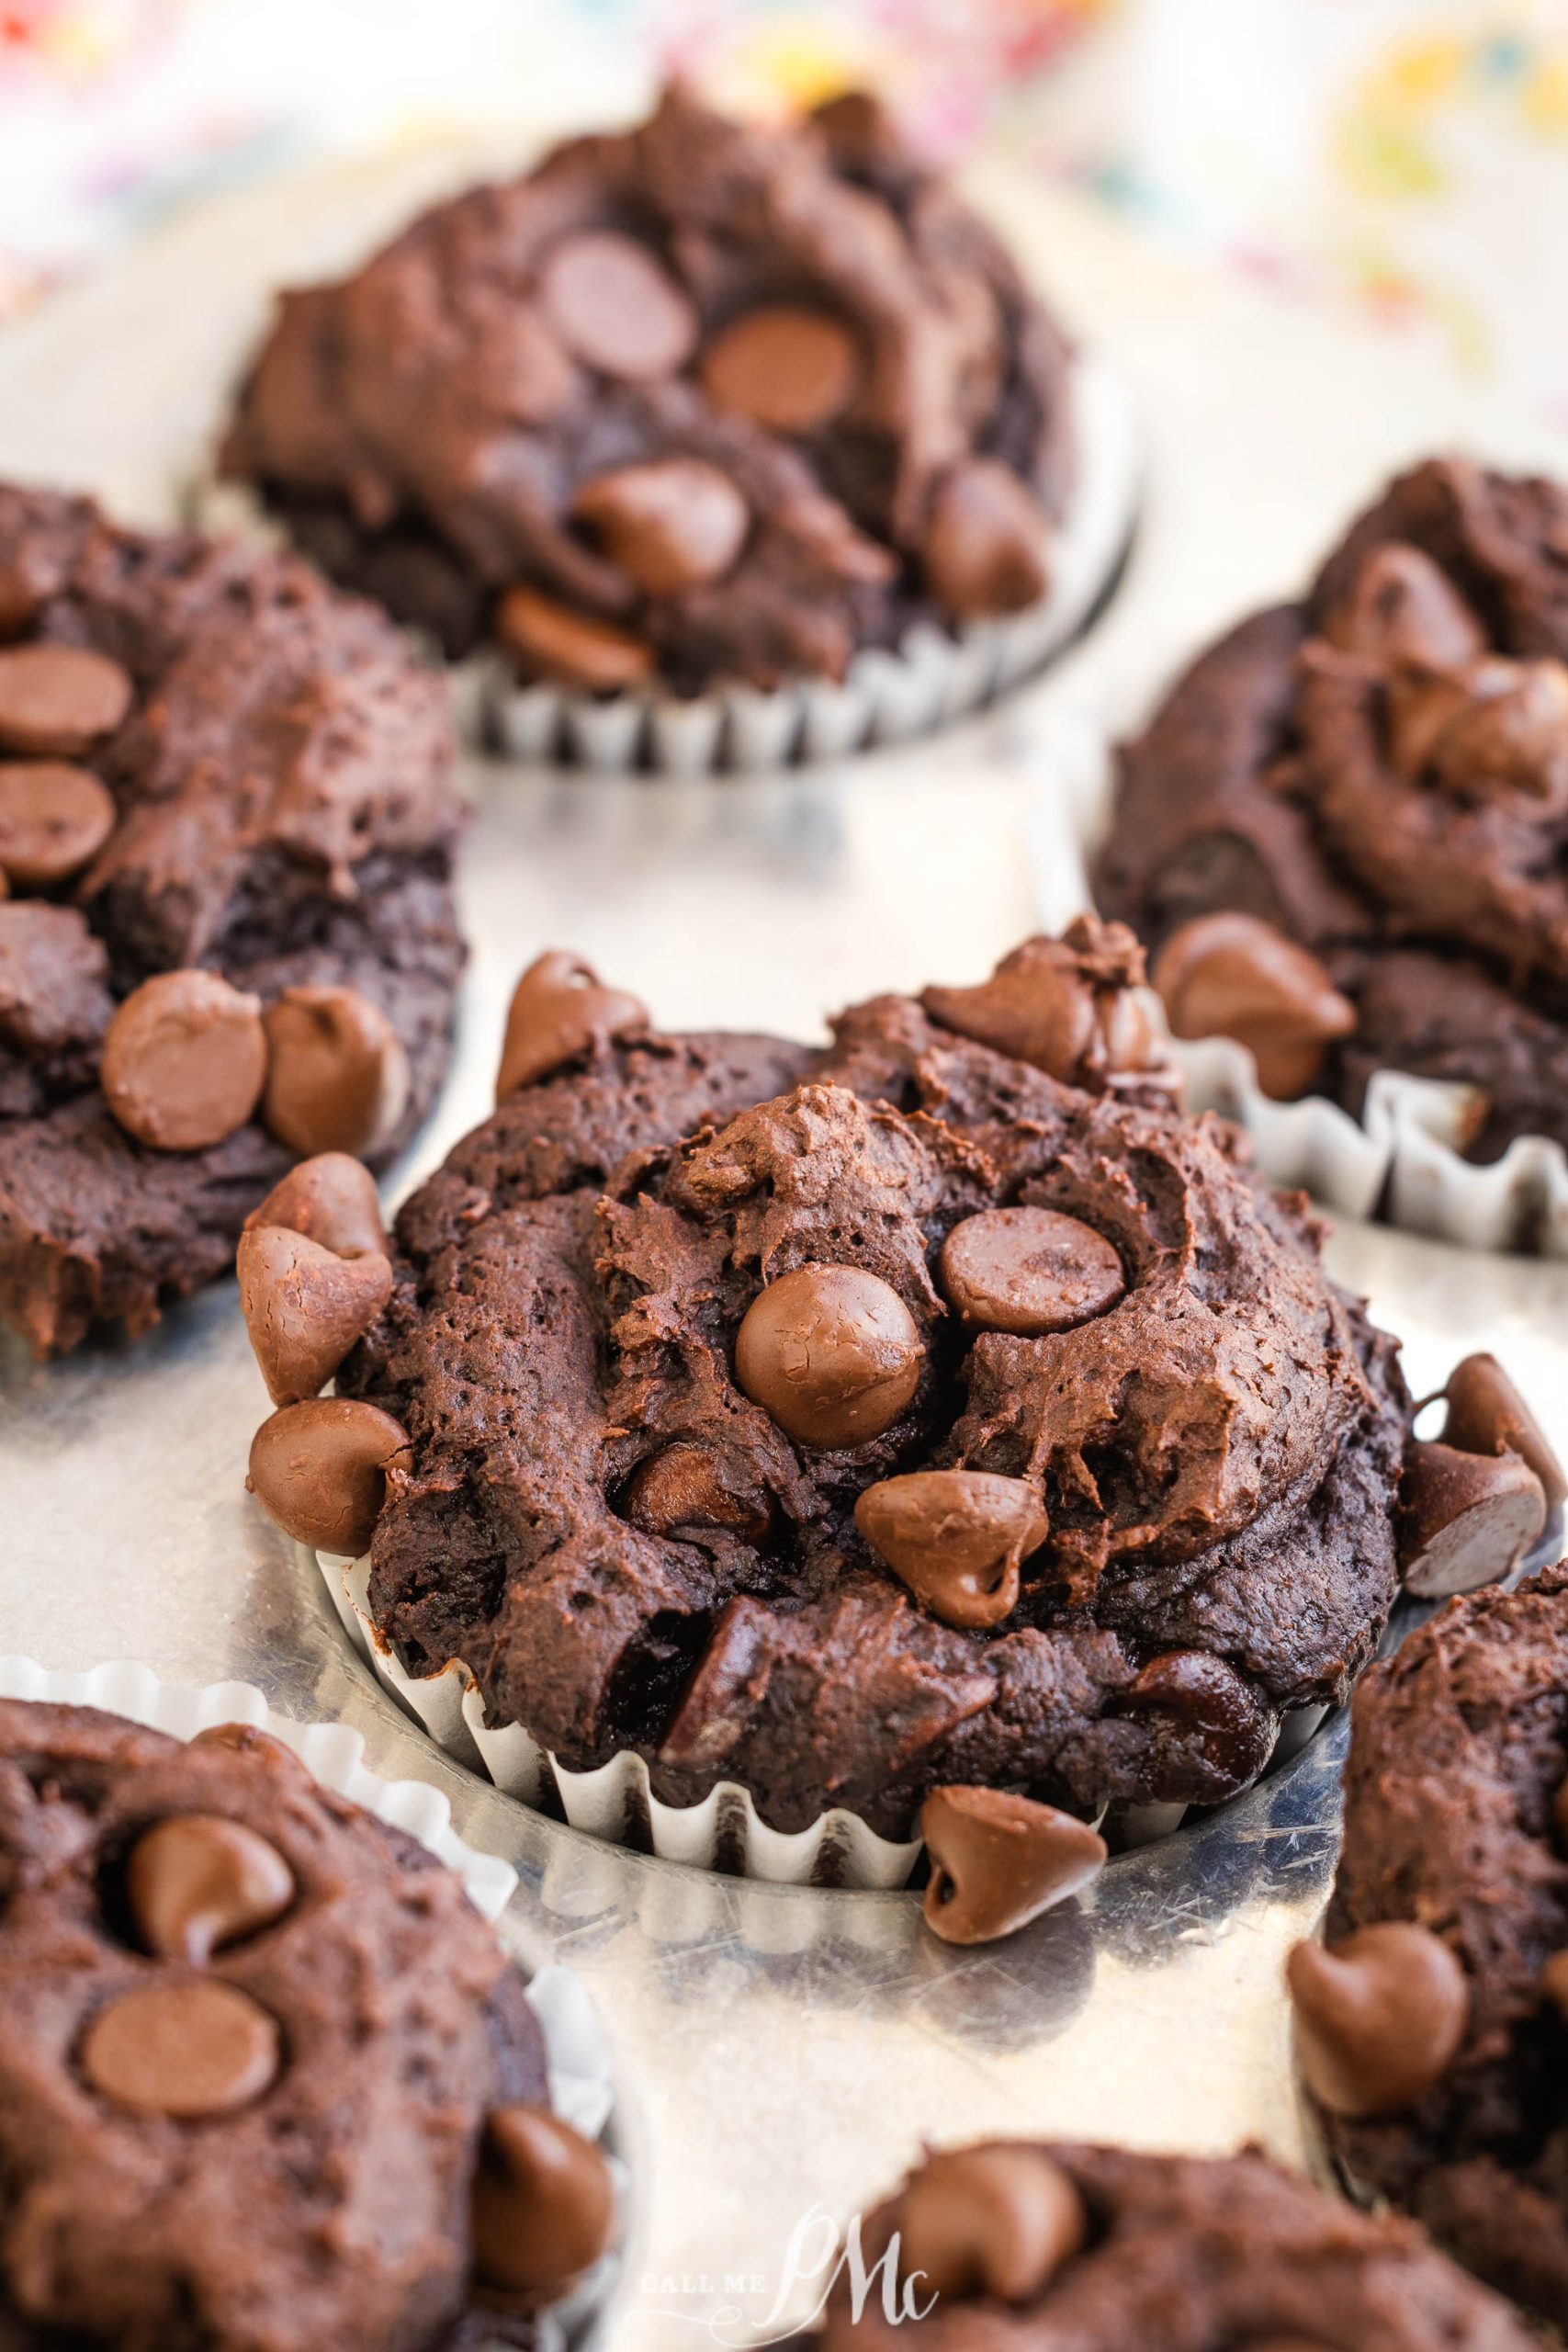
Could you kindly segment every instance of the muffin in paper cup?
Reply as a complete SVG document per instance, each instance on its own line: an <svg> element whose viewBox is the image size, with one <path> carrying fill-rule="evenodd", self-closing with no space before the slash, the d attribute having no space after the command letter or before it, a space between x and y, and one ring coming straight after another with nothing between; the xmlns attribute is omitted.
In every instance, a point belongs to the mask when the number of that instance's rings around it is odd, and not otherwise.
<svg viewBox="0 0 1568 2352"><path fill-rule="evenodd" d="M518 1880L510 1862L468 1847L454 1831L446 1796L423 1781L385 1781L367 1767L360 1734L341 1724L299 1722L277 1714L256 1687L235 1679L198 1687L166 1683L144 1665L113 1661L83 1672L51 1669L24 1656L0 1657L0 1698L100 1711L185 1741L220 1726L238 1724L265 1732L298 1755L318 1783L422 1845L457 1877L474 1909L492 1926L504 1912ZM617 2204L614 2243L591 2269L534 2322L539 2352L592 2352L602 2344L620 2278L629 2188L609 2046L592 1998L572 1972L552 1963L523 1979L522 1991L542 2036L552 2111L599 2148L607 2164ZM506 2352L506 2345L476 2335L473 2352Z"/></svg>

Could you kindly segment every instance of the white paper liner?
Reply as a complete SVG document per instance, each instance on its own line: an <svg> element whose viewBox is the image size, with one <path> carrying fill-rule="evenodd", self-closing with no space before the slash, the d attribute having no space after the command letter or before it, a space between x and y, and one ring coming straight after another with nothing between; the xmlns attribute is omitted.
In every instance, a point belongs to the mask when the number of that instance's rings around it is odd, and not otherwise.
<svg viewBox="0 0 1568 2352"><path fill-rule="evenodd" d="M1475 1090L1389 1070L1372 1075L1360 1121L1324 1096L1280 1103L1260 1091L1252 1054L1233 1040L1173 1041L1190 1109L1217 1111L1244 1127L1252 1139L1257 1164L1275 1184L1305 1189L1320 1203L1359 1220L1379 1216L1404 1230L1479 1250L1529 1250L1551 1258L1568 1258L1568 1152L1556 1141L1538 1136L1517 1138L1498 1161L1480 1166L1462 1159L1461 1147L1472 1121ZM1062 709L1053 715L1037 753L1042 779L1028 829L1041 927L1055 933L1091 904L1089 868L1110 827L1115 769L1105 736L1082 718Z"/></svg>
<svg viewBox="0 0 1568 2352"><path fill-rule="evenodd" d="M344 1724L299 1723L276 1714L258 1688L239 1680L199 1687L165 1684L144 1665L109 1662L82 1673L49 1670L27 1657L0 1655L0 1697L97 1708L186 1740L209 1725L239 1722L267 1731L297 1753L319 1782L413 1838L457 1874L475 1908L492 1924L504 1911L518 1881L510 1863L468 1846L453 1829L446 1798L420 1780L385 1781L364 1765L362 1736ZM551 1963L525 1981L525 1994L544 2034L552 2108L563 2119L603 2146L615 2183L621 2238L625 2237L628 2179L615 2109L612 2060L601 2021L586 1986L570 1971ZM539 2352L593 2352L600 2346L623 2264L618 2245L541 2319Z"/></svg>

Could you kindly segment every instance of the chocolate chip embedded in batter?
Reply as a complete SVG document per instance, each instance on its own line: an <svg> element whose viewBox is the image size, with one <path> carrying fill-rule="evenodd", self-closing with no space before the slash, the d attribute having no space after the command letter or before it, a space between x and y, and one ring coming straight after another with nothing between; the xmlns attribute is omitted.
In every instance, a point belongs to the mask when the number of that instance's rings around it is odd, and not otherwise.
<svg viewBox="0 0 1568 2352"><path fill-rule="evenodd" d="M1413 1923L1389 1922L1363 1928L1331 1951L1314 1942L1298 1943L1288 1959L1287 1979L1295 2014L1298 2055L1303 2074L1313 2094L1333 2113L1361 2120L1389 2115L1413 2105L1442 2077L1461 2046L1469 2017L1469 1987L1463 1967L1450 1947L1429 1929Z"/></svg>
<svg viewBox="0 0 1568 2352"><path fill-rule="evenodd" d="M635 996L604 984L587 963L565 951L548 950L535 959L520 978L509 1009L497 1087L497 1102L587 1054L604 1051L612 1041L638 1035L650 1025L647 1008Z"/></svg>
<svg viewBox="0 0 1568 2352"><path fill-rule="evenodd" d="M520 657L527 668L547 679L594 691L613 692L638 684L651 674L656 659L651 645L612 624L561 604L525 585L508 589L498 608L494 628L501 642Z"/></svg>
<svg viewBox="0 0 1568 2352"><path fill-rule="evenodd" d="M1472 1591L1505 1577L1543 1531L1548 1505L1540 1479L1520 1456L1511 1452L1494 1456L1465 1453L1444 1443L1413 1441L1407 1449L1400 1494L1398 1533L1403 1578L1407 1589L1426 1599Z"/></svg>
<svg viewBox="0 0 1568 2352"><path fill-rule="evenodd" d="M112 2000L93 2017L81 2044L80 2070L92 2089L122 2107L182 2121L234 2112L253 2103L269 2088L280 2069L281 2041L276 2023L250 1996L220 1979L145 1983Z"/></svg>
<svg viewBox="0 0 1568 2352"><path fill-rule="evenodd" d="M962 1035L1039 1068L1064 1083L1088 1086L1132 1080L1168 1086L1172 1076L1156 1000L1145 983L1144 952L1129 927L1088 915L1076 919L1060 939L1040 936L1028 940L1003 958L988 979L970 988L931 986L921 992L920 1003L932 1019Z"/></svg>
<svg viewBox="0 0 1568 2352"><path fill-rule="evenodd" d="M1118 1252L1103 1236L1079 1219L1046 1208L1021 1206L980 1212L954 1227L939 1254L939 1274L943 1293L968 1326L1021 1336L1038 1336L1067 1330L1107 1312L1124 1295L1125 1280Z"/></svg>
<svg viewBox="0 0 1568 2352"><path fill-rule="evenodd" d="M855 1523L865 1541L933 1614L947 1623L968 1628L987 1628L1009 1615L1019 1600L1021 1562L1040 1547L1048 1533L1048 1518L1037 1489L1023 1479L969 1470L949 1469L910 1473L878 1482L863 1492L854 1508Z"/></svg>
<svg viewBox="0 0 1568 2352"><path fill-rule="evenodd" d="M751 516L746 500L731 479L714 466L691 458L672 458L627 467L592 478L580 488L571 504L572 516L589 526L610 559L650 595L671 595L721 579L732 569L747 538Z"/></svg>
<svg viewBox="0 0 1568 2352"><path fill-rule="evenodd" d="M882 1434L897 1421L916 1393L925 1358L924 1344L908 1308L890 1285L864 1269L843 1265L809 1265L786 1273L766 1285L749 1307L736 1337L735 1367L739 1386L798 1442L822 1448L855 1446Z"/></svg>
<svg viewBox="0 0 1568 2352"><path fill-rule="evenodd" d="M359 1399L315 1398L282 1408L260 1426L252 1443L246 1485L276 1524L295 1541L343 1556L356 1557L368 1548L385 1496L388 1470L409 1460L409 1434L390 1415Z"/></svg>
<svg viewBox="0 0 1568 2352"><path fill-rule="evenodd" d="M1540 1987L1543 1994L1564 2019L1568 2021L1568 1950L1562 1950L1551 1955L1541 1969Z"/></svg>
<svg viewBox="0 0 1568 2352"><path fill-rule="evenodd" d="M615 2189L608 2165L596 2145L547 2109L521 2104L498 2109L488 2118L471 2194L475 2268L484 2285L507 2292L551 2301L600 2258L610 2243L615 2221Z"/></svg>
<svg viewBox="0 0 1568 2352"><path fill-rule="evenodd" d="M1488 1456L1508 1449L1522 1457L1541 1482L1549 1507L1558 1509L1568 1499L1568 1477L1540 1425L1495 1355L1483 1351L1469 1355L1454 1367L1443 1393L1448 1406L1440 1441L1450 1448Z"/></svg>
<svg viewBox="0 0 1568 2352"><path fill-rule="evenodd" d="M1002 461L978 457L953 469L939 486L932 500L921 552L926 579L940 605L958 619L976 619L1023 610L1043 596L1048 580L1045 554L1049 526L1043 509L1023 481Z"/></svg>
<svg viewBox="0 0 1568 2352"><path fill-rule="evenodd" d="M922 1907L926 1923L942 1939L957 1944L978 1944L1010 1935L1089 1883L1103 1867L1109 1854L1105 1841L1089 1824L1057 1808L985 1786L957 1786L932 1790L920 1808L919 1831L928 1849L931 1871Z"/></svg>
<svg viewBox="0 0 1568 2352"><path fill-rule="evenodd" d="M131 1915L145 1949L161 1957L181 1959L193 1967L204 1966L214 1951L256 1933L281 1918L295 1900L296 1885L288 1865L275 1845L243 1823L212 1813L169 1815L144 1832L132 1847L127 1867L127 1891Z"/></svg>
<svg viewBox="0 0 1568 2352"><path fill-rule="evenodd" d="M389 1246L374 1178L360 1161L342 1152L325 1152L301 1162L286 1175L245 1221L246 1232L271 1227L284 1227L343 1258L351 1259L376 1252L388 1253Z"/></svg>
<svg viewBox="0 0 1568 2352"><path fill-rule="evenodd" d="M114 799L99 778L87 769L58 761L0 761L0 868L19 890L46 889L75 874L96 855L114 829L117 814Z"/></svg>
<svg viewBox="0 0 1568 2352"><path fill-rule="evenodd" d="M0 750L36 757L73 759L121 724L130 708L134 689L130 675L118 663L93 650L64 645L34 643L0 650Z"/></svg>
<svg viewBox="0 0 1568 2352"><path fill-rule="evenodd" d="M43 601L43 594L39 583L30 575L25 562L0 560L0 639L17 637L35 621Z"/></svg>
<svg viewBox="0 0 1568 2352"><path fill-rule="evenodd" d="M347 986L301 986L286 989L263 1016L269 1060L261 1115L269 1131L292 1150L307 1154L331 1151L367 1156L383 1148L397 1132L408 1104L411 1081L407 1055L388 1016L359 991Z"/></svg>
<svg viewBox="0 0 1568 2352"><path fill-rule="evenodd" d="M754 1544L761 1542L769 1531L772 1515L764 1498L755 1498L732 1494L721 1484L709 1453L700 1445L677 1442L642 1464L628 1481L625 1501L625 1517L651 1534L666 1535L680 1528L710 1528L728 1530Z"/></svg>
<svg viewBox="0 0 1568 2352"><path fill-rule="evenodd" d="M755 308L734 320L707 345L699 364L703 382L714 401L779 434L805 435L822 429L842 412L855 393L861 370L860 349L854 334L843 322L823 311L792 303Z"/></svg>
<svg viewBox="0 0 1568 2352"><path fill-rule="evenodd" d="M1481 623L1442 569L1420 548L1405 542L1389 541L1376 547L1360 565L1348 595L1325 620L1324 633L1338 649L1379 660L1416 662L1438 668L1461 668L1485 652L1487 639Z"/></svg>
<svg viewBox="0 0 1568 2352"><path fill-rule="evenodd" d="M1355 1030L1355 1007L1334 988L1325 968L1308 951L1258 917L1229 911L1197 917L1171 934L1156 959L1152 977L1175 1034L1181 1038L1227 1035L1252 1051L1262 1092L1277 1100L1292 1100L1309 1091L1321 1071L1328 1046Z"/></svg>
<svg viewBox="0 0 1568 2352"><path fill-rule="evenodd" d="M919 2275L930 2290L943 2300L978 2298L1021 2305L1036 2297L1087 2242L1089 2221L1081 2195L1069 2177L1041 2150L1022 2145L997 2143L932 2153L907 2182L895 2208L900 2241L900 2271L907 2279Z"/></svg>
<svg viewBox="0 0 1568 2352"><path fill-rule="evenodd" d="M572 355L603 373L626 381L647 381L674 374L686 363L701 332L694 306L655 255L636 239L616 232L589 230L565 236L547 254L541 272L540 290L551 324Z"/></svg>
<svg viewBox="0 0 1568 2352"><path fill-rule="evenodd" d="M1434 729L1425 760L1440 784L1456 797L1474 801L1514 791L1550 808L1558 808L1568 796L1568 666L1553 659L1523 662L1491 661L1477 664L1460 683L1461 692L1440 725L1416 703L1413 718L1408 689L1404 699L1402 738L1407 758L1423 716ZM1437 701L1440 687L1428 689L1428 706ZM1391 708L1399 709L1399 697L1391 692Z"/></svg>
<svg viewBox="0 0 1568 2352"><path fill-rule="evenodd" d="M1240 1788L1263 1769L1277 1734L1274 1715L1242 1676L1222 1657L1201 1650L1179 1649L1160 1653L1141 1667L1132 1685L1117 1699L1118 1712L1168 1719L1180 1745L1194 1762L1201 1760L1231 1788Z"/></svg>
<svg viewBox="0 0 1568 2352"><path fill-rule="evenodd" d="M251 1342L273 1403L288 1405L316 1396L387 1305L392 1290L392 1269L385 1254L373 1250L348 1260L302 1235L284 1227L258 1227L243 1233L236 1254L240 1300Z"/></svg>
<svg viewBox="0 0 1568 2352"><path fill-rule="evenodd" d="M195 1150L214 1145L246 1123L256 1107L265 1080L266 1050L259 1001L209 972L188 969L162 974L141 984L116 1011L105 1037L100 1079L109 1108L119 1125L139 1140L158 1150Z"/></svg>

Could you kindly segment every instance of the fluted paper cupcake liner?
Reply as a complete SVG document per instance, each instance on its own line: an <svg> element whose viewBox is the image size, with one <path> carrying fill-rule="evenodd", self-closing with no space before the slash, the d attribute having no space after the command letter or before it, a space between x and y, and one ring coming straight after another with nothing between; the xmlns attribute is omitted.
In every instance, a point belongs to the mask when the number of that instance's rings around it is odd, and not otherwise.
<svg viewBox="0 0 1568 2352"><path fill-rule="evenodd" d="M475 1908L492 1924L504 1911L518 1881L511 1863L467 1846L451 1826L449 1804L440 1792L420 1780L386 1781L365 1766L361 1736L344 1724L296 1722L277 1715L256 1687L236 1679L198 1687L164 1683L145 1665L110 1662L83 1672L53 1671L23 1656L0 1656L0 1697L96 1708L185 1740L210 1725L242 1722L268 1732L294 1750L321 1784L416 1839L457 1876ZM525 1981L525 1991L545 2040L552 2106L558 2114L604 2148L615 2183L624 2224L628 2180L617 2122L610 2050L592 1998L580 1979L565 1968L549 1964ZM595 2352L618 2280L623 2258L615 2248L539 2324L539 2352Z"/></svg>

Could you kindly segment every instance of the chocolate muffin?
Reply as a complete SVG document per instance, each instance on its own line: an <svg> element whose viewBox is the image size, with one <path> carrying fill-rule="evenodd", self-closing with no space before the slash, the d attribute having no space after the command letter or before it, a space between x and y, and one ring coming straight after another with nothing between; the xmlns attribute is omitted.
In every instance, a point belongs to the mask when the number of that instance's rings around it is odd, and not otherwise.
<svg viewBox="0 0 1568 2352"><path fill-rule="evenodd" d="M1406 2222L1359 2214L1250 2150L1227 2160L1141 2154L1083 2145L996 2142L931 2153L863 2227L863 2261L841 2270L819 2329L802 2340L827 2352L873 2352L913 2344L924 2352L1529 2352L1537 2338L1501 2301L1472 2282ZM871 2265L894 2245L894 2274L864 2280Z"/></svg>
<svg viewBox="0 0 1568 2352"><path fill-rule="evenodd" d="M1383 1069L1476 1088L1467 1150L1488 1160L1525 1133L1568 1140L1568 891L1560 857L1568 824L1568 492L1552 481L1508 476L1444 458L1402 475L1351 527L1302 601L1255 614L1203 654L1177 684L1145 731L1122 749L1113 823L1094 877L1098 904L1132 923L1156 956L1155 977L1179 1035L1231 1034L1256 1050L1266 1093L1325 1092L1359 1114L1371 1074Z"/></svg>
<svg viewBox="0 0 1568 2352"><path fill-rule="evenodd" d="M1411 2211L1467 2266L1560 2327L1568 2325L1568 2133L1562 2098L1568 2052L1568 1568L1559 1566L1511 1593L1490 1591L1453 1601L1368 1677L1356 1699L1346 1781L1345 1845L1323 1946L1300 1946L1290 1963L1301 2062L1333 2149L1352 2185Z"/></svg>
<svg viewBox="0 0 1568 2352"><path fill-rule="evenodd" d="M1340 1698L1372 1655L1396 1589L1396 1503L1411 1419L1394 1344L1326 1276L1303 1199L1272 1195L1232 1128L1178 1111L1131 934L1085 917L1060 941L1030 941L982 985L877 998L840 1016L822 1050L755 1036L658 1035L642 1006L560 954L539 959L516 992L494 1111L401 1209L386 1304L343 1299L341 1168L299 1170L311 1192L261 1211L241 1263L248 1321L276 1403L250 1456L253 1487L287 1532L334 1553L371 1555L370 1603L379 1632L415 1675L467 1661L494 1722L518 1723L570 1770L634 1749L670 1804L739 1781L771 1826L796 1831L836 1804L899 1837L933 1790L1022 1787L1079 1815L1116 1799L1213 1804L1248 1784L1269 1758L1283 1713ZM1520 1540L1515 1517L1484 1544L1485 1510L1463 1573L1502 1573ZM322 1398L319 1301L333 1303L336 1396Z"/></svg>
<svg viewBox="0 0 1568 2352"><path fill-rule="evenodd" d="M1073 468L1065 343L990 231L905 151L874 102L845 97L787 128L736 123L674 88L639 129L572 140L517 181L471 190L425 214L346 281L288 293L243 386L220 461L226 476L250 483L323 569L437 638L451 656L498 641L524 677L605 691L653 684L682 695L734 680L764 689L795 677L839 679L858 648L894 645L919 620L953 624L1019 610L1041 598Z"/></svg>
<svg viewBox="0 0 1568 2352"><path fill-rule="evenodd" d="M407 1138L434 1096L447 1057L460 950L449 878L459 820L446 688L379 613L332 592L298 560L259 557L185 534L157 537L114 527L87 500L0 485L0 1313L42 1356L72 1349L97 1328L144 1333L166 1299L186 1295L229 1267L243 1216L299 1156L339 1147L382 1165Z"/></svg>
<svg viewBox="0 0 1568 2352"><path fill-rule="evenodd" d="M550 2112L543 2039L513 1967L450 1872L412 1839L328 1791L276 1739L238 1724L201 1732L187 1746L96 1710L0 1701L0 2342L11 2352L103 2344L122 2352L477 2352L496 2343L533 2346L537 2313L604 2250L614 2193L600 2151Z"/></svg>

